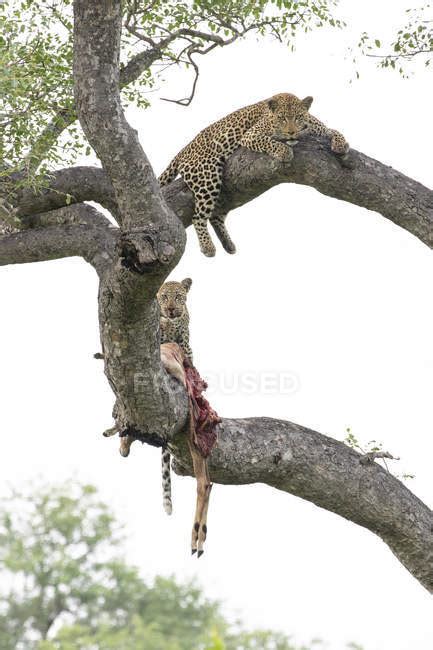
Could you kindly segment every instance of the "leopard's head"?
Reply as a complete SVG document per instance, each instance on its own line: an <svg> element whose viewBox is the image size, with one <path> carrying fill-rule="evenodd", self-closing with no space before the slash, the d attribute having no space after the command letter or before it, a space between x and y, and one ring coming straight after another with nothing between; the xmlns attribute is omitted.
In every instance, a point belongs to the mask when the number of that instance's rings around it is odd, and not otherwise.
<svg viewBox="0 0 433 650"><path fill-rule="evenodd" d="M301 100L294 95L286 93L281 93L270 98L267 102L268 107L271 111L274 131L272 137L278 140L290 143L298 138L302 132L308 128L309 120L309 112L313 99L312 97L307 97Z"/></svg>
<svg viewBox="0 0 433 650"><path fill-rule="evenodd" d="M163 284L159 290L157 296L158 302L160 307L161 315L167 318L172 319L177 318L183 315L186 307L187 294L191 286L192 281L189 277L180 282L174 281L170 281Z"/></svg>

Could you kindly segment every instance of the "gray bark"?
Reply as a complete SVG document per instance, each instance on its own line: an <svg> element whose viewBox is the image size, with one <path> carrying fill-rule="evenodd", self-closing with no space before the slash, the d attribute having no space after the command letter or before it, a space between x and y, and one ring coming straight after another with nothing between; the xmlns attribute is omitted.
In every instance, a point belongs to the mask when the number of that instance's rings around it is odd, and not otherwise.
<svg viewBox="0 0 433 650"><path fill-rule="evenodd" d="M339 441L293 423L267 418L225 419L219 426L219 440L210 460L211 479L218 483L237 485L253 483L263 483L310 501L368 529L380 537L390 548L400 561L429 591L433 593L433 512L414 495L395 477L376 463L364 464L365 457ZM183 443L181 439L178 444L181 452L175 466L178 473L191 475L191 463L183 449Z"/></svg>
<svg viewBox="0 0 433 650"><path fill-rule="evenodd" d="M94 201L105 208L116 218L118 211L113 187L106 173L100 168L88 166L79 166L59 170L51 174L47 179L47 186L41 189L36 194L30 187L20 188L16 193L14 199L15 214L23 223L25 228L33 215L65 207L69 201L71 205L80 204L85 201Z"/></svg>
<svg viewBox="0 0 433 650"><path fill-rule="evenodd" d="M328 144L316 137L306 136L294 147L294 161L287 166L266 155L240 148L231 155L225 166L224 183L221 195L221 208L228 211L247 203L274 186L283 183L295 183L309 186L325 195L375 211L418 238L429 247L433 247L433 191L398 171L356 150L350 150L348 158L342 161L333 155ZM50 210L65 204L66 194L72 195L72 202L94 200L116 214L114 189L104 170L92 167L76 167L59 171L52 175L51 188L35 197L30 190L22 191L17 198L16 209L17 216L24 218L27 213ZM181 220L185 227L190 226L194 208L194 198L183 180L179 179L163 189L163 196L166 202Z"/></svg>
<svg viewBox="0 0 433 650"><path fill-rule="evenodd" d="M21 230L0 238L0 265L19 263L27 263L57 259L74 256L80 256L94 267L101 276L109 264L113 262L115 251L115 247L119 238L119 231L111 226L110 222L97 210L88 204L76 204L47 212L30 215L26 221L26 229Z"/></svg>
<svg viewBox="0 0 433 650"><path fill-rule="evenodd" d="M118 246L118 259L105 274L101 282L99 308L101 340L105 361L105 371L116 396L116 418L120 427L130 429L148 437L157 434L166 437L179 426L179 415L186 416L186 401L171 390L171 384L161 364L159 354L159 312L156 299L156 292L164 279L179 260L185 245L185 230L164 201L156 178L135 132L126 121L120 101L119 82L119 60L121 25L121 2L114 0L98 3L76 0L74 4L74 63L75 97L79 119L89 141L97 153L112 184L122 231Z"/></svg>
<svg viewBox="0 0 433 650"><path fill-rule="evenodd" d="M177 472L192 473L184 432L188 418L187 400L182 388L161 366L159 348L159 313L155 297L157 289L180 258L186 245L184 227L190 224L194 206L192 195L181 179L161 191L136 134L125 120L119 97L119 54L121 12L119 0L93 2L75 0L75 59L74 63L76 110L87 137L102 162L103 169L80 167L58 171L51 177L51 187L35 197L30 190L20 190L14 198L15 215L21 219L22 231L0 239L0 263L18 263L79 254L95 266L100 276L99 309L100 330L106 374L116 397L115 417L118 428L149 442L170 440L175 454ZM209 460L213 481L234 484L261 482L297 495L371 530L384 541L407 569L433 594L433 513L401 483L375 463L361 464L361 456L343 444L295 424L262 418L251 420L223 420L219 427L219 444ZM265 155L238 149L227 162L220 209L229 210L249 201L276 184L290 182L308 185L327 195L374 210L404 228L431 247L433 242L433 193L415 181L354 150L344 162L336 158L322 141L307 137L297 145L293 164L283 165ZM101 214L81 202L93 200L109 209L121 228L113 228ZM67 194L73 205L65 208Z"/></svg>

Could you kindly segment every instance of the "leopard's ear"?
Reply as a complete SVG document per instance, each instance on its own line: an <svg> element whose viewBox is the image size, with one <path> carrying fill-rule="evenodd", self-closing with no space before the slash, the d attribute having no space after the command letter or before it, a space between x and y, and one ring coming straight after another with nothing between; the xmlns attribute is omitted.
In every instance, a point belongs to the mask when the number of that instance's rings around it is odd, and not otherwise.
<svg viewBox="0 0 433 650"><path fill-rule="evenodd" d="M313 102L313 97L311 96L307 96L300 102L309 110Z"/></svg>
<svg viewBox="0 0 433 650"><path fill-rule="evenodd" d="M192 284L192 280L190 278L186 278L181 281L182 286L186 289L185 290L188 292Z"/></svg>
<svg viewBox="0 0 433 650"><path fill-rule="evenodd" d="M278 104L277 100L273 97L268 100L267 99L267 104L271 111L274 112L276 109L278 105Z"/></svg>

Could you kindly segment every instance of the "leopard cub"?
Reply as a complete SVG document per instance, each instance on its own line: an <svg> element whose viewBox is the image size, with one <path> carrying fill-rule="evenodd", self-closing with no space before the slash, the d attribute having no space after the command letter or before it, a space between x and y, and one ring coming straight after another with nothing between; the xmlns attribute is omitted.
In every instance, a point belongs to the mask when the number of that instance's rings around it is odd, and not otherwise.
<svg viewBox="0 0 433 650"><path fill-rule="evenodd" d="M189 342L189 315L186 303L188 292L192 284L192 280L189 277L180 282L174 281L169 281L163 284L159 290L157 296L161 314L160 319L160 323L161 343L175 342L179 345L192 364L192 352Z"/></svg>

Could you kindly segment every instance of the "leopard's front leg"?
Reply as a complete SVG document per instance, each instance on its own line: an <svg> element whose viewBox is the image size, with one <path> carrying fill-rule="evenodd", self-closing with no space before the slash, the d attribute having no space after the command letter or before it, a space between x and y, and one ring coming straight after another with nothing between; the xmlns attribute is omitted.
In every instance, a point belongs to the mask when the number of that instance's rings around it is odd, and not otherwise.
<svg viewBox="0 0 433 650"><path fill-rule="evenodd" d="M293 159L293 153L292 149L288 144L284 144L273 139L268 135L263 132L263 127L259 122L247 131L244 134L240 140L239 144L252 150L258 152L264 152L281 161L288 162Z"/></svg>
<svg viewBox="0 0 433 650"><path fill-rule="evenodd" d="M344 136L339 131L329 128L316 118L310 115L309 118L308 131L315 134L329 137L331 142L331 150L338 155L344 155L348 153L350 147Z"/></svg>
<svg viewBox="0 0 433 650"><path fill-rule="evenodd" d="M180 333L178 342L183 351L190 362L193 363L193 355L192 350L190 346L189 339L189 331L185 331Z"/></svg>

